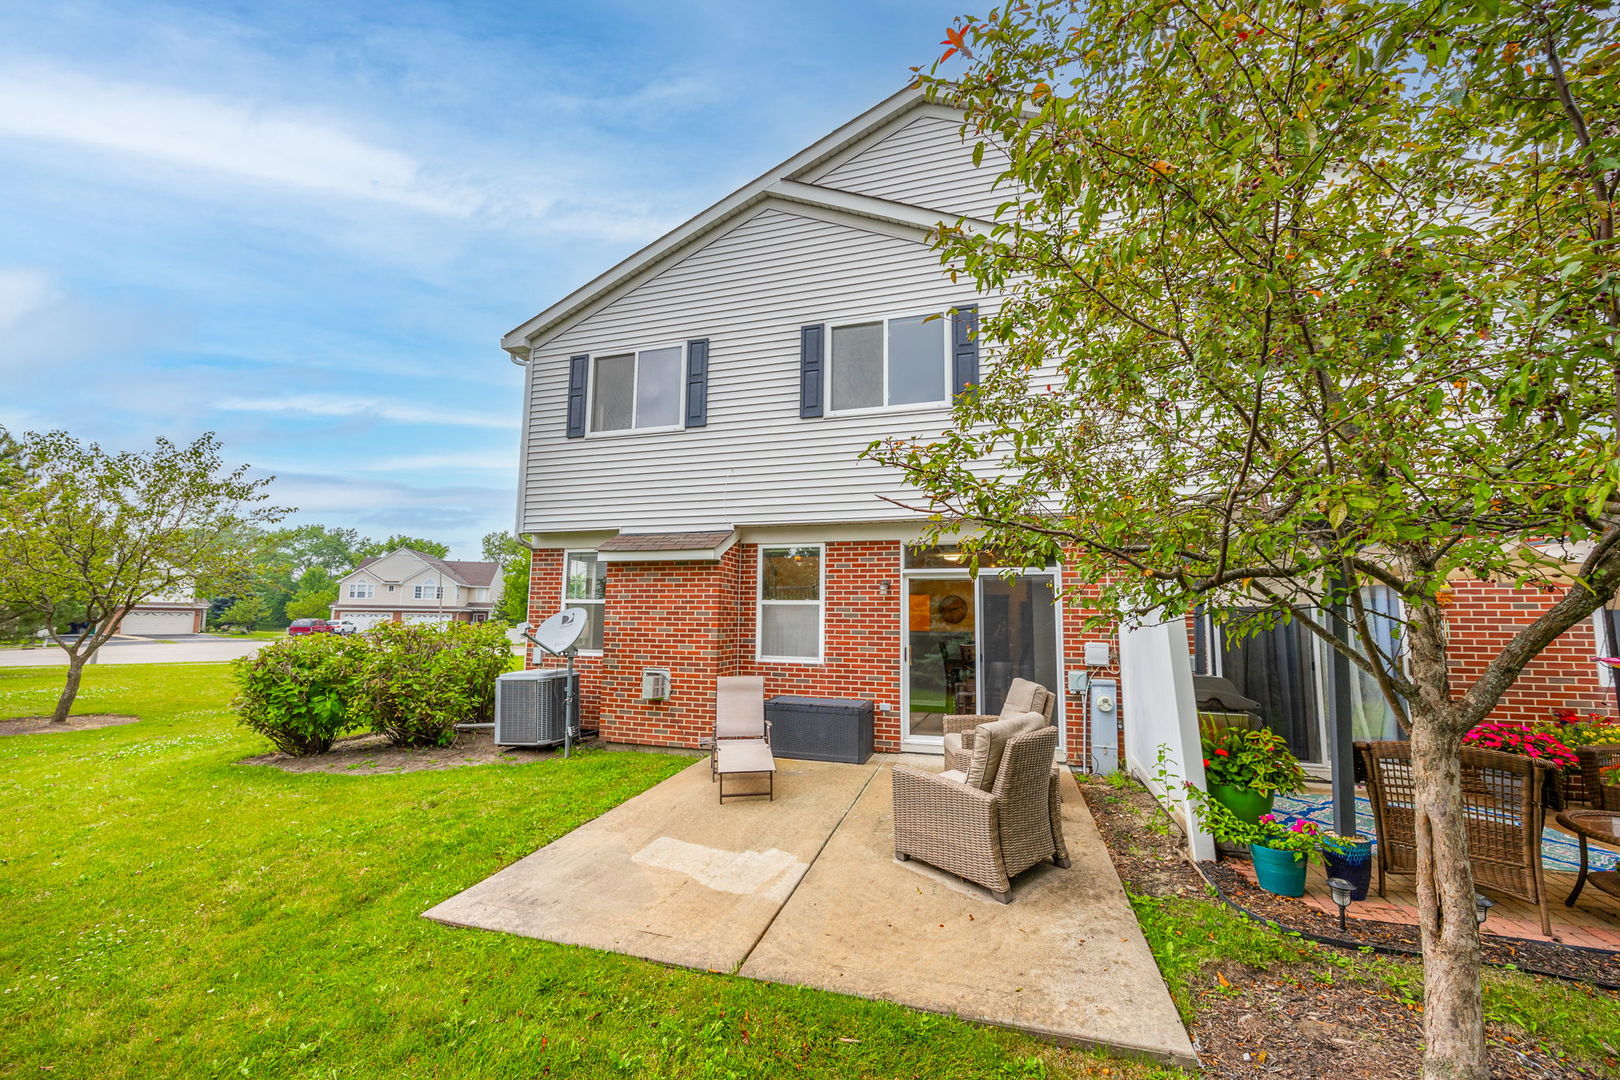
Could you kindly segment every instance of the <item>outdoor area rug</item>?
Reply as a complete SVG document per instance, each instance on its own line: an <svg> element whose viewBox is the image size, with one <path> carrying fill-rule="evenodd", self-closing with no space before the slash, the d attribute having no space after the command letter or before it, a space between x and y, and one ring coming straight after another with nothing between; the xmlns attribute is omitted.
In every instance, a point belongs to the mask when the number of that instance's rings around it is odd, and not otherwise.
<svg viewBox="0 0 1620 1080"><path fill-rule="evenodd" d="M1274 811L1283 820L1303 819L1311 821L1326 831L1333 831L1332 796L1324 794L1299 796L1278 795ZM1579 869L1579 845L1575 837L1549 827L1543 830L1542 853L1544 869L1558 872L1577 873ZM1589 870L1596 871L1620 868L1620 853L1593 842L1589 842ZM1374 820L1369 800L1359 795L1356 799L1357 830L1365 837L1375 836Z"/></svg>

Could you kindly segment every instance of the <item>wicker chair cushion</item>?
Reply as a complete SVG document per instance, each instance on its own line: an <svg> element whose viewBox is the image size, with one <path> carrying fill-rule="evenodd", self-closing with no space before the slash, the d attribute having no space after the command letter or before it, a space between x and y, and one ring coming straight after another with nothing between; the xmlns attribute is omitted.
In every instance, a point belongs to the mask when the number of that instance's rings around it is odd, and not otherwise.
<svg viewBox="0 0 1620 1080"><path fill-rule="evenodd" d="M963 733L949 732L944 735L943 743L947 759L962 752L964 748Z"/></svg>
<svg viewBox="0 0 1620 1080"><path fill-rule="evenodd" d="M986 791L993 789L1006 743L1013 738L1045 726L1047 721L1042 713L1032 711L1005 717L975 728L972 759L967 772L967 785Z"/></svg>
<svg viewBox="0 0 1620 1080"><path fill-rule="evenodd" d="M1048 692L1037 683L1021 678L1014 678L1010 685L1000 716L1004 719L1030 712L1043 713Z"/></svg>

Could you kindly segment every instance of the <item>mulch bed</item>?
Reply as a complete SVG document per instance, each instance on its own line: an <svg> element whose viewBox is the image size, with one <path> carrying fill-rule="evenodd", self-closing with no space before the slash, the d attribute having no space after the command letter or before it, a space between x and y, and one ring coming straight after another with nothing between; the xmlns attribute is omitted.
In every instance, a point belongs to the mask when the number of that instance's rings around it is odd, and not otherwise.
<svg viewBox="0 0 1620 1080"><path fill-rule="evenodd" d="M1229 902L1248 913L1334 944L1343 942L1350 947L1366 946L1415 955L1421 950L1417 926L1350 917L1345 932L1339 929L1337 917L1328 915L1296 898L1279 896L1257 886L1229 864L1203 861L1198 866ZM1620 989L1620 953L1523 939L1486 934L1481 938L1485 963L1535 973L1593 983L1607 989Z"/></svg>
<svg viewBox="0 0 1620 1080"><path fill-rule="evenodd" d="M39 716L5 719L0 719L0 736L25 735L43 733L60 733L95 729L138 722L140 718L136 716L116 714L84 714L69 716L64 724L52 724L50 717Z"/></svg>
<svg viewBox="0 0 1620 1080"><path fill-rule="evenodd" d="M1421 1009L1378 987L1370 988L1345 977L1322 984L1308 970L1279 967L1265 970L1234 962L1203 973L1209 985L1195 990L1195 1019L1189 1028L1207 1077L1228 1078L1261 1076L1297 1080L1331 1077L1359 1080L1388 1080L1420 1076ZM1122 879L1132 892L1152 896L1177 896L1217 903L1199 869L1188 859L1182 835L1175 827L1158 833L1147 824L1164 819L1151 797L1140 788L1122 789L1080 776L1080 786ZM1501 1080L1547 1080L1551 1078L1592 1078L1606 1075L1562 1062L1512 1033L1492 1025L1487 1032L1492 1076ZM1231 896L1257 914L1296 926L1292 911L1285 920L1278 906L1267 907L1250 894L1264 892L1226 868L1217 867L1223 891L1233 876ZM1337 935L1337 922L1296 900L1288 902L1315 915ZM1316 924L1297 928L1315 933Z"/></svg>
<svg viewBox="0 0 1620 1080"><path fill-rule="evenodd" d="M500 747L494 746L490 730L459 732L457 741L449 747L400 748L390 745L383 735L363 734L339 739L327 754L300 757L274 752L243 759L236 764L270 766L292 773L327 773L351 775L387 775L500 763L524 764L560 754L560 750Z"/></svg>

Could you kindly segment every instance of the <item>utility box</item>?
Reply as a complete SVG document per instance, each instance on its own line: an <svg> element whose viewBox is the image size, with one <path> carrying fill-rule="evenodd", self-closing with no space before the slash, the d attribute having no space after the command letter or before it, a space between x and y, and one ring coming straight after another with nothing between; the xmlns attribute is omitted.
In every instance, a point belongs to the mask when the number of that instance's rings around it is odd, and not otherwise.
<svg viewBox="0 0 1620 1080"><path fill-rule="evenodd" d="M1118 731L1118 685L1115 680L1093 679L1089 683L1088 699L1090 739L1090 772L1097 774L1108 774L1118 771L1120 765Z"/></svg>
<svg viewBox="0 0 1620 1080"><path fill-rule="evenodd" d="M672 681L670 668L645 668L642 673L641 682L641 700L651 702L661 702L670 698Z"/></svg>
<svg viewBox="0 0 1620 1080"><path fill-rule="evenodd" d="M765 716L771 727L771 748L774 757L854 763L865 763L873 752L873 728L874 702L863 699L822 698L785 695L771 698L765 702Z"/></svg>

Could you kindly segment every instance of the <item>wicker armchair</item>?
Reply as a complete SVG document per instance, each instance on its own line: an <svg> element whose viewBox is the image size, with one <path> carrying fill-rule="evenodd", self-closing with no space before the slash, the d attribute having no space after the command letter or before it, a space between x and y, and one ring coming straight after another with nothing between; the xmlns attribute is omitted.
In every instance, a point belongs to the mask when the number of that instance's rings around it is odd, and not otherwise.
<svg viewBox="0 0 1620 1080"><path fill-rule="evenodd" d="M1546 798L1556 798L1555 771L1547 764L1524 756L1487 750L1463 749L1461 779L1469 858L1476 884L1537 905L1543 934L1552 934L1542 864L1542 833ZM1409 743L1402 741L1357 742L1355 746L1367 783L1377 834L1378 894L1384 895L1386 874L1416 874L1415 791Z"/></svg>
<svg viewBox="0 0 1620 1080"><path fill-rule="evenodd" d="M980 714L947 715L943 717L944 745L944 770L966 771L972 755L974 731L980 725L1017 714L1032 712L1042 713L1049 724L1052 720L1056 699L1053 693L1037 683L1016 677L1010 686L1000 715Z"/></svg>
<svg viewBox="0 0 1620 1080"><path fill-rule="evenodd" d="M1587 804L1593 809L1620 812L1620 786L1603 783L1600 773L1603 769L1620 765L1620 745L1606 746L1578 747L1575 751L1579 759Z"/></svg>
<svg viewBox="0 0 1620 1080"><path fill-rule="evenodd" d="M915 858L987 888L1000 903L1010 903L1010 878L1046 859L1065 869L1070 863L1062 834L1057 773L1053 765L1058 731L1049 725L1007 740L989 791L973 787L956 773L934 774L898 764L892 770L896 859Z"/></svg>

